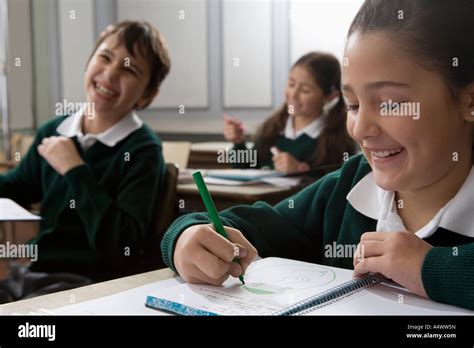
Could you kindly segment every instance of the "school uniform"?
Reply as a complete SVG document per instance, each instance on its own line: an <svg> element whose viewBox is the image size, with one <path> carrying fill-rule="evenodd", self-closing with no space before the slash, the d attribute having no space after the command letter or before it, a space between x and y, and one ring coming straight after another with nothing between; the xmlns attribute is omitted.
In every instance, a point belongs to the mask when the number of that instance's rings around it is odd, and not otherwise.
<svg viewBox="0 0 474 348"><path fill-rule="evenodd" d="M97 280L111 278L133 257L143 253L146 248L150 235L158 191L162 189L165 176L165 168L160 141L151 129L142 122L135 113L131 113L101 134L83 134L81 130L82 112L69 116L55 117L40 128L32 146L16 168L0 177L0 196L8 197L25 206L41 201L41 221L39 234L31 243L38 243L38 260L30 266L31 271L52 272L74 272ZM85 163L70 170L62 177L38 154L37 147L44 138L59 135L70 137L74 143L79 154Z"/></svg>
<svg viewBox="0 0 474 348"><path fill-rule="evenodd" d="M297 160L311 164L318 142L318 138L324 127L324 114L314 120L309 124L299 131L295 131L294 129L292 116L288 117L286 123L284 130L277 137L273 146L275 146L282 152L287 152L297 159ZM260 141L262 140L257 140L254 147L251 149L257 151L257 163L256 168L267 167L273 169L274 167L272 159L273 155L269 150L263 151L263 145ZM245 163L234 163L231 165L235 168L249 168L251 164ZM232 150L249 150L244 143L240 144L235 144Z"/></svg>
<svg viewBox="0 0 474 348"><path fill-rule="evenodd" d="M261 257L275 256L351 269L353 268L353 255L346 255L328 251L334 246L357 245L363 233L377 230L386 231L406 230L394 207L394 193L382 190L375 183L371 169L363 155L357 155L350 158L340 169L325 176L305 189L272 207L265 202L258 202L251 206L242 205L233 207L219 213L225 225L239 229L256 248ZM474 309L474 218L471 211L474 206L474 169L470 173L463 186L452 200L424 227L415 233L435 247L427 254L422 267L422 279L425 290L431 299L467 308ZM174 270L173 257L175 243L181 232L192 225L211 223L207 215L198 213L184 216L174 222L165 235L161 246L165 263Z"/></svg>

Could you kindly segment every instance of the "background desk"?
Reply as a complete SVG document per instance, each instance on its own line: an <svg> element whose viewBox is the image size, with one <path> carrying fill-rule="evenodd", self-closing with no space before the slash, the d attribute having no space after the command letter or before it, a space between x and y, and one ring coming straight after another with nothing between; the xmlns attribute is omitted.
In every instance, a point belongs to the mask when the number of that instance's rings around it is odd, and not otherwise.
<svg viewBox="0 0 474 348"><path fill-rule="evenodd" d="M218 151L226 150L232 147L232 144L227 142L204 142L202 143L193 143L191 147L188 164L188 168L217 169L215 168L221 169L230 168L229 164L223 163L218 163L217 159L218 155Z"/></svg>
<svg viewBox="0 0 474 348"><path fill-rule="evenodd" d="M207 184L207 186L215 204L217 209L222 210L232 206L243 204L252 204L260 200L264 201L272 205L277 203L302 189L299 187L277 187L266 184L259 184L244 186L228 186ZM195 211L204 211L205 209L201 198L195 183L188 183L184 184L178 184L177 193L178 205L182 198L184 201L184 209Z"/></svg>
<svg viewBox="0 0 474 348"><path fill-rule="evenodd" d="M37 311L41 309L51 310L72 304L70 299L74 299L74 303L79 303L111 295L138 287L144 285L158 281L172 278L175 274L170 268L148 272L95 284L74 289L41 296L30 299L15 302L6 304L0 305L0 315L6 315L14 313L25 314Z"/></svg>
<svg viewBox="0 0 474 348"><path fill-rule="evenodd" d="M219 151L231 149L233 146L233 144L229 142L203 142L199 143L192 143L189 157L188 168L215 169L221 169L230 168L229 164L225 163L218 163L217 159ZM247 147L251 148L254 144L250 142L247 142Z"/></svg>

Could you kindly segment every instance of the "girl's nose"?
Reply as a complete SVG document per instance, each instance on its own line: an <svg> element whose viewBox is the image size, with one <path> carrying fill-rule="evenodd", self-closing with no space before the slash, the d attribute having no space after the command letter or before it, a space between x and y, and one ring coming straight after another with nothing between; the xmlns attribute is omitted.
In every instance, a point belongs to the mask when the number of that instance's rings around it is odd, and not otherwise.
<svg viewBox="0 0 474 348"><path fill-rule="evenodd" d="M118 75L119 67L116 66L116 64L112 64L108 66L107 66L104 71L104 74L107 79L112 82L115 81Z"/></svg>
<svg viewBox="0 0 474 348"><path fill-rule="evenodd" d="M355 117L353 129L353 133L356 138L361 141L368 138L376 137L380 132L380 128L378 123L380 119L381 115L374 110L364 110L363 108L359 107L358 115Z"/></svg>
<svg viewBox="0 0 474 348"><path fill-rule="evenodd" d="M297 88L294 88L290 90L289 95L290 99L293 100L297 100L299 96L299 92Z"/></svg>

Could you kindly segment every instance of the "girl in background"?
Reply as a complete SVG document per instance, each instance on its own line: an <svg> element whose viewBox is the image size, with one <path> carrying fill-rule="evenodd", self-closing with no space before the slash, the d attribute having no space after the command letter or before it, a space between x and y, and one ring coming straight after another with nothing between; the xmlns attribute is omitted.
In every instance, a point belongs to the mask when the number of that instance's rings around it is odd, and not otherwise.
<svg viewBox="0 0 474 348"><path fill-rule="evenodd" d="M346 131L345 122L346 115L344 102L341 96L340 83L341 70L338 60L333 55L317 52L311 52L301 57L293 66L290 72L285 92L285 103L278 109L260 126L254 138L254 145L253 149L257 151L257 168L268 167L286 174L304 172L326 166L334 169L354 153L354 145ZM226 140L234 143L234 150L248 150L245 144L243 126L240 119L225 116L224 136ZM238 163L233 166L239 168L249 168L249 163Z"/></svg>

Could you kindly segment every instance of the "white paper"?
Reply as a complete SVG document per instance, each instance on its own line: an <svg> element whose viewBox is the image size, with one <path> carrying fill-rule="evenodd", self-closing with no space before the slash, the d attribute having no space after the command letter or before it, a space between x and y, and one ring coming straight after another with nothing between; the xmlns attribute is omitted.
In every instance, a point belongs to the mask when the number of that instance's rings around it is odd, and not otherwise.
<svg viewBox="0 0 474 348"><path fill-rule="evenodd" d="M215 169L206 171L206 176L210 176L229 177L234 177L236 176L247 179L250 179L266 175L274 175L279 173L274 170L256 169Z"/></svg>
<svg viewBox="0 0 474 348"><path fill-rule="evenodd" d="M434 315L438 316L449 315L474 315L474 311L432 301L418 296L405 289L384 283L359 291L349 296L331 304L306 313L306 315Z"/></svg>
<svg viewBox="0 0 474 348"><path fill-rule="evenodd" d="M144 304L148 295L166 299L211 312L224 315L267 315L347 281L352 278L352 271L343 269L278 258L268 258L258 260L250 265L245 276L246 288L235 278L228 279L222 287L207 285L187 284L179 277L152 283L116 294L47 311L40 309L35 314L74 315L169 315L168 313L148 308ZM305 314L314 315L462 315L474 315L473 311L424 299L400 287L388 283L374 286L354 293L350 296Z"/></svg>
<svg viewBox="0 0 474 348"><path fill-rule="evenodd" d="M218 178L210 177L204 177L204 182L207 184L215 185L232 186L246 186L253 185L261 183L262 182L256 181L245 181L231 180Z"/></svg>
<svg viewBox="0 0 474 348"><path fill-rule="evenodd" d="M170 315L166 313L158 311L145 307L144 303L148 294L159 289L178 285L182 282L181 278L174 278L163 281L155 282L116 294L76 304L74 304L48 311L52 314L57 315Z"/></svg>
<svg viewBox="0 0 474 348"><path fill-rule="evenodd" d="M291 260L276 258L266 258L253 263L249 267L245 277L246 285L241 285L237 279L233 278L227 280L222 287L208 285L184 284L151 292L149 295L205 311L221 315L269 315L279 310L286 308L295 303L337 286L352 279L352 270L343 269ZM450 315L474 315L474 311L439 303L422 298L395 284L387 282L358 291L349 296L319 308L306 314L315 315Z"/></svg>
<svg viewBox="0 0 474 348"><path fill-rule="evenodd" d="M208 170L204 175L204 181L208 184L213 184L234 186L249 185L260 183L265 183L279 187L290 187L298 185L302 179L301 177L291 177L279 176L279 173L274 170L250 169L226 169L222 170ZM242 180L237 179L242 177ZM217 176L219 177L212 177Z"/></svg>
<svg viewBox="0 0 474 348"><path fill-rule="evenodd" d="M208 285L190 284L183 284L152 292L148 295L185 305L194 308L222 315L269 315L276 311L287 307L310 296L338 285L351 278L352 271L291 260L276 258L266 258L255 262L250 265L245 275L245 285L242 285L238 279L230 278L220 287Z"/></svg>
<svg viewBox="0 0 474 348"><path fill-rule="evenodd" d="M0 198L0 221L34 221L41 220L41 217L38 216L31 213L22 207L12 200L7 198Z"/></svg>
<svg viewBox="0 0 474 348"><path fill-rule="evenodd" d="M286 187L290 186L291 187L299 185L303 178L299 177L272 177L270 178L265 178L261 180L261 181L272 185L278 187Z"/></svg>

